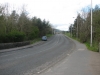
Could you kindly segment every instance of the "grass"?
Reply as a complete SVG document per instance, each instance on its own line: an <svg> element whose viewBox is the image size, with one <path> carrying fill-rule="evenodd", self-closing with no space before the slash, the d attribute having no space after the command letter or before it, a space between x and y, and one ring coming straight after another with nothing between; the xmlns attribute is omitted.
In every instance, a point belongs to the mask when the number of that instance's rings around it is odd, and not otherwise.
<svg viewBox="0 0 100 75"><path fill-rule="evenodd" d="M66 33L65 35L68 35L66 36L71 37L70 33Z"/></svg>
<svg viewBox="0 0 100 75"><path fill-rule="evenodd" d="M96 52L99 52L99 47L97 46L99 45L93 44L91 48L90 43L86 42L85 44L89 50Z"/></svg>
<svg viewBox="0 0 100 75"><path fill-rule="evenodd" d="M75 37L71 37L71 34L69 33L64 34L67 35L67 36L80 42L80 40L79 39Z"/></svg>
<svg viewBox="0 0 100 75"><path fill-rule="evenodd" d="M90 43L86 42L87 43L84 43L88 49L95 52L99 52L99 49L98 44L94 44L94 42L92 47L91 48ZM67 35L67 36L80 42L81 41L77 38L73 37L71 37L70 33L66 33L65 35Z"/></svg>
<svg viewBox="0 0 100 75"><path fill-rule="evenodd" d="M37 42L41 41L41 38L36 38L30 42L32 43L30 44L33 44Z"/></svg>
<svg viewBox="0 0 100 75"><path fill-rule="evenodd" d="M45 36L50 37L52 36L52 34L48 34Z"/></svg>

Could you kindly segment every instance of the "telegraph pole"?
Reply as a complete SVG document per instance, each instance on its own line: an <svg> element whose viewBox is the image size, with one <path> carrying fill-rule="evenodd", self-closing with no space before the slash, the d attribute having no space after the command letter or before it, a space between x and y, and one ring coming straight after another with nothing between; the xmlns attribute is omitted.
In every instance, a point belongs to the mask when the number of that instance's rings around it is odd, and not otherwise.
<svg viewBox="0 0 100 75"><path fill-rule="evenodd" d="M77 35L76 35L78 39L78 18L79 14L77 17ZM78 12L77 13L78 15Z"/></svg>
<svg viewBox="0 0 100 75"><path fill-rule="evenodd" d="M92 48L92 0L91 1L91 36L90 45Z"/></svg>

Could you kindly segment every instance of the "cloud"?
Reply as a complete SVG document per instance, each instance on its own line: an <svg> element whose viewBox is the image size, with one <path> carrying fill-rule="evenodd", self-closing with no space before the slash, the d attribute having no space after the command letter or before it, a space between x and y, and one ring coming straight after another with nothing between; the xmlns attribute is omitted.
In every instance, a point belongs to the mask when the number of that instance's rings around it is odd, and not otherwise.
<svg viewBox="0 0 100 75"><path fill-rule="evenodd" d="M70 23L74 23L74 19L76 18L72 18L77 16L77 12L80 12L82 8L83 8L89 5L90 7L91 2L91 0L6 0L1 0L0 3L9 3L15 7L17 7L21 9L22 5L26 5L26 9L31 17L34 16L36 16L42 19L45 19L50 21L50 24L51 22L54 26L55 25L59 24L57 28L60 29L68 30L69 24ZM93 1L93 7L97 4L99 3L100 5L100 0L93 0L92 1ZM67 24L66 26L62 24Z"/></svg>

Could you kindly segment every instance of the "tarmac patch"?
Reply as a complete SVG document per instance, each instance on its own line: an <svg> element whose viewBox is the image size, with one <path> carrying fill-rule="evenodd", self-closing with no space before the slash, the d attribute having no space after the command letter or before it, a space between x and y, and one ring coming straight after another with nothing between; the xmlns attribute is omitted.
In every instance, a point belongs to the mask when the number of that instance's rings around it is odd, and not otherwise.
<svg viewBox="0 0 100 75"><path fill-rule="evenodd" d="M77 49L80 51L86 50L84 49Z"/></svg>

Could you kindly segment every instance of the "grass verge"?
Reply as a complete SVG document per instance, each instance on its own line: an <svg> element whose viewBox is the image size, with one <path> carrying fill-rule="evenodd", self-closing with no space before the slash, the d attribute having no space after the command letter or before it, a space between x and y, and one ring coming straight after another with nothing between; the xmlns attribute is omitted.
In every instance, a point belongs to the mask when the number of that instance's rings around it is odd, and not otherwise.
<svg viewBox="0 0 100 75"><path fill-rule="evenodd" d="M41 41L41 38L36 38L30 42L32 43L30 44L33 44L37 42Z"/></svg>
<svg viewBox="0 0 100 75"><path fill-rule="evenodd" d="M92 47L91 48L90 43L86 42L87 43L84 43L88 49L89 50L96 52L99 52L99 48L98 44L94 44L94 42ZM73 37L71 37L70 33L66 33L65 35L67 35L67 36L80 42L81 41L77 38Z"/></svg>
<svg viewBox="0 0 100 75"><path fill-rule="evenodd" d="M48 34L45 36L50 37L52 36L52 34Z"/></svg>
<svg viewBox="0 0 100 75"><path fill-rule="evenodd" d="M84 43L88 49L95 52L99 52L99 48L98 45L94 45L94 43L91 48L90 43L86 42L87 43Z"/></svg>

